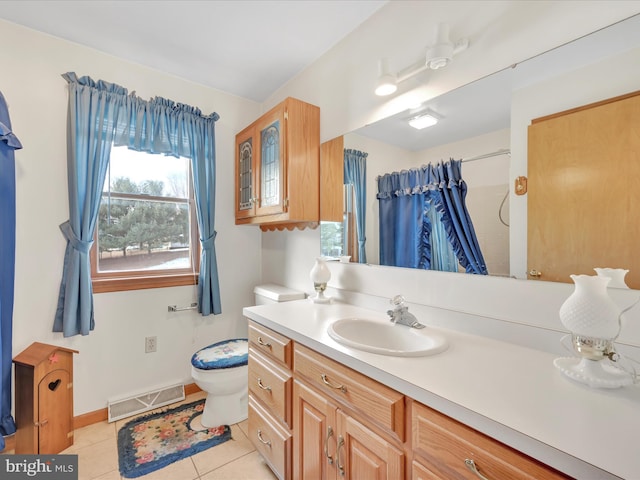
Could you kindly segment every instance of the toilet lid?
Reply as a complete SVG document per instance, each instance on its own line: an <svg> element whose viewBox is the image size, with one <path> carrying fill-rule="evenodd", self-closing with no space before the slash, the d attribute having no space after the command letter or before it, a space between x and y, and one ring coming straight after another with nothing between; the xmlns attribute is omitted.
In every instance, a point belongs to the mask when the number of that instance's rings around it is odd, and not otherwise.
<svg viewBox="0 0 640 480"><path fill-rule="evenodd" d="M198 369L207 370L231 368L246 365L248 364L248 343L247 339L234 339L218 342L203 348L193 355L191 361L192 365Z"/></svg>

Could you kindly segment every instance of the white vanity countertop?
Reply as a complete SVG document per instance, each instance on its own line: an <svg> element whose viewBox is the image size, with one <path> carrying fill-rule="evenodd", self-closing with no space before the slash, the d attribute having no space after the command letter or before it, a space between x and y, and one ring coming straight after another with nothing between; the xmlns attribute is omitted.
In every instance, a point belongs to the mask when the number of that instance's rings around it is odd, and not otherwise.
<svg viewBox="0 0 640 480"><path fill-rule="evenodd" d="M395 389L563 472L580 480L601 480L609 478L640 479L640 386L636 385L617 389L595 389L570 380L554 367L553 362L557 355L483 337L432 327L447 338L450 347L444 352L433 356L417 357L392 357L365 352L343 346L329 337L327 327L334 320L352 317L371 318L389 321L385 313L337 303L323 305L305 300L243 308L243 315Z"/></svg>

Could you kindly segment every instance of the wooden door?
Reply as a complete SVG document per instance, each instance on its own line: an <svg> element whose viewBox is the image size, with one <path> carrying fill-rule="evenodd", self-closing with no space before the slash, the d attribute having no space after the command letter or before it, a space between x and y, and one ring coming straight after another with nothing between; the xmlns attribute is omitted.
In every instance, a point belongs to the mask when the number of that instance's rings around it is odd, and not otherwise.
<svg viewBox="0 0 640 480"><path fill-rule="evenodd" d="M358 421L344 412L338 410L338 449L336 461L339 472L344 472L343 476L347 479L357 480L361 479L394 480L405 478L404 468L405 464L405 457L403 451L387 440L373 432Z"/></svg>
<svg viewBox="0 0 640 480"><path fill-rule="evenodd" d="M296 380L293 389L294 413L294 456L294 478L298 480L319 480L336 479L336 459L337 435L335 417L336 407L323 396Z"/></svg>
<svg viewBox="0 0 640 480"><path fill-rule="evenodd" d="M631 94L533 121L528 133L528 270L541 271L541 280L571 283L570 274L595 274L593 267L625 268L630 270L625 280L631 288L640 288L640 255L636 255L637 241L640 235L640 190L637 185L640 174L640 92Z"/></svg>
<svg viewBox="0 0 640 480"><path fill-rule="evenodd" d="M65 370L54 370L43 377L38 386L38 417L37 421L39 425L39 454L56 454L72 445L72 438L68 435L73 432L71 408L72 403L69 372Z"/></svg>

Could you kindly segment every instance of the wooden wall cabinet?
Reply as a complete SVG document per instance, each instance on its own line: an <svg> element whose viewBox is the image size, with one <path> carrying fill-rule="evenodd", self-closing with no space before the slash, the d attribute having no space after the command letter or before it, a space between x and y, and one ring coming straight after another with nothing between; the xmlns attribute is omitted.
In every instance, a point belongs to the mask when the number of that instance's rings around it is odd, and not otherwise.
<svg viewBox="0 0 640 480"><path fill-rule="evenodd" d="M320 156L319 107L289 97L236 135L235 184L235 212L236 224L257 224L264 230L302 228L309 226L316 227L319 221L320 189Z"/></svg>
<svg viewBox="0 0 640 480"><path fill-rule="evenodd" d="M342 222L344 214L344 137L340 136L321 144L320 149L320 190L322 193L320 207L320 220L328 222Z"/></svg>
<svg viewBox="0 0 640 480"><path fill-rule="evenodd" d="M79 353L74 350L36 342L12 359L15 365L15 385L16 395L15 408L17 428L15 454L56 454L73 445L73 353Z"/></svg>

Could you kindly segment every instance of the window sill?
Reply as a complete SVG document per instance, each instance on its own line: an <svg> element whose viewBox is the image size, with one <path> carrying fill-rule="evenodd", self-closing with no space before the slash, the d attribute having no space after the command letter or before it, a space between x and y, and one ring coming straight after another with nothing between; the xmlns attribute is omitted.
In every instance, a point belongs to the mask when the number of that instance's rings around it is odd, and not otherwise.
<svg viewBox="0 0 640 480"><path fill-rule="evenodd" d="M115 278L92 279L93 293L101 293L158 288L193 285L197 284L198 280L198 274L191 273L184 274L161 276Z"/></svg>

